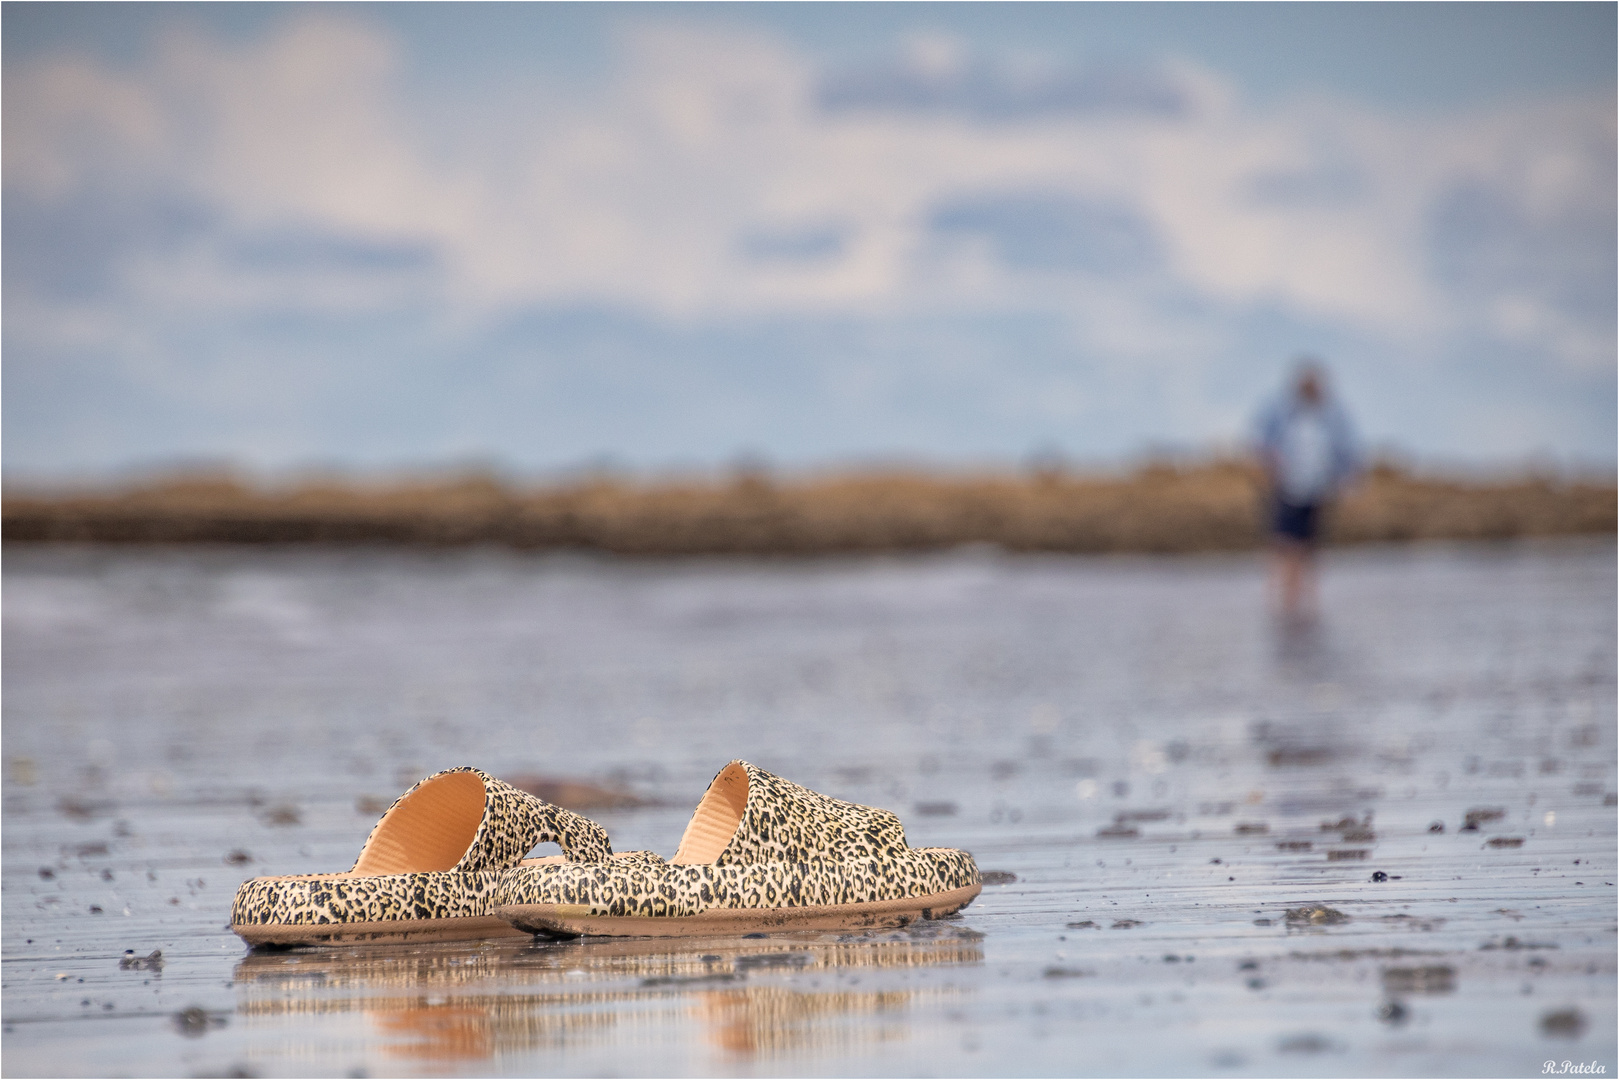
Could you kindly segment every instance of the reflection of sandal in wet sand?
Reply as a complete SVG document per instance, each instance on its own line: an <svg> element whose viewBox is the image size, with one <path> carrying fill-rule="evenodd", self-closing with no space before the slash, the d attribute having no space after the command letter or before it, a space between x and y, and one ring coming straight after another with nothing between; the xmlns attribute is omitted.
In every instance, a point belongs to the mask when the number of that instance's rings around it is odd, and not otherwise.
<svg viewBox="0 0 1619 1080"><path fill-rule="evenodd" d="M679 936L771 930L830 929L903 925L918 919L943 917L965 907L981 891L979 872L970 854L953 849L908 847L900 820L890 812L835 800L779 778L745 762L734 761L718 774L697 808L673 860L667 863L652 852L631 852L592 865L526 864L504 874L490 903L493 911L521 929L552 936L599 935Z"/></svg>
<svg viewBox="0 0 1619 1080"><path fill-rule="evenodd" d="M231 929L252 945L321 944L451 940L512 934L511 925L489 913L489 898L503 872L517 865L539 842L557 842L568 860L604 860L612 854L606 833L592 821L531 796L476 769L462 767L432 775L411 788L388 809L371 832L353 868L346 873L255 878L241 885L232 907Z"/></svg>

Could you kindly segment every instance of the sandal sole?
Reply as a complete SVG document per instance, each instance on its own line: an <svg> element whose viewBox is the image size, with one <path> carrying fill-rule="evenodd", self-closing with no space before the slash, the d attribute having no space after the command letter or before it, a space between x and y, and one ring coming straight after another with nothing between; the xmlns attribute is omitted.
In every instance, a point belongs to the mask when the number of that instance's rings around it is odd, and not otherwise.
<svg viewBox="0 0 1619 1080"><path fill-rule="evenodd" d="M900 927L919 920L943 918L962 909L978 896L983 886L977 884L927 896L841 905L762 909L714 909L690 916L593 916L586 905L509 905L494 909L520 931L552 937L605 936L664 937L708 936L758 932L806 930L833 930Z"/></svg>
<svg viewBox="0 0 1619 1080"><path fill-rule="evenodd" d="M229 928L251 946L273 946L426 943L522 936L528 936L504 920L493 916L467 916L450 918L381 920L347 923L304 924L234 924Z"/></svg>

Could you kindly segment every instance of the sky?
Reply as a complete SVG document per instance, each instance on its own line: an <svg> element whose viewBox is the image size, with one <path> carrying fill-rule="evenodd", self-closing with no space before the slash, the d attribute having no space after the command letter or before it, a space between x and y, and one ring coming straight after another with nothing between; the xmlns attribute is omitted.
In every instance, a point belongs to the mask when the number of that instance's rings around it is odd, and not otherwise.
<svg viewBox="0 0 1619 1080"><path fill-rule="evenodd" d="M724 467L741 459L793 470L906 462L956 469L1062 457L1081 464L1238 448L1298 355L1320 357L1369 449L1436 466L1613 468L1616 450L1615 4L7 4L3 3L3 466L7 479L81 479L204 461L269 473L485 465L531 475L607 466L640 471Z"/></svg>

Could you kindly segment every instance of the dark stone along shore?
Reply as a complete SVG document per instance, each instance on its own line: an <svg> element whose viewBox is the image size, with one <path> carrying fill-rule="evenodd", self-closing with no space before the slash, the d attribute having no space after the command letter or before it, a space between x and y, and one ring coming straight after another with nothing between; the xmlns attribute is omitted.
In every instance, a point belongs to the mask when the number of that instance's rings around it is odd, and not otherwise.
<svg viewBox="0 0 1619 1080"><path fill-rule="evenodd" d="M332 481L261 487L226 475L170 477L114 489L81 492L7 490L2 531L7 541L35 542L397 545L418 546L498 545L527 550L580 549L631 555L804 555L945 549L970 544L993 544L1009 551L1178 553L1250 549L1264 542L1261 484L1255 469L1239 460L1183 465L1157 464L1114 475L1088 475L1051 468L1025 473L944 474L895 471L781 478L750 470L722 480L636 481L602 478L528 487L485 476L368 484ZM1384 464L1370 469L1328 519L1328 543L1357 544L1429 539L1482 540L1615 532L1616 496L1614 484L1537 478L1486 479L1427 476Z"/></svg>

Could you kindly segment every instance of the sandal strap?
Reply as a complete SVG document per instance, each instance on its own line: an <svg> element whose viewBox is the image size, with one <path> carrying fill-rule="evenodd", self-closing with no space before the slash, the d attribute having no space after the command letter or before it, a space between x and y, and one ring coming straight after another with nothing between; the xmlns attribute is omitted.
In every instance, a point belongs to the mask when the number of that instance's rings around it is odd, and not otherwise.
<svg viewBox="0 0 1619 1080"><path fill-rule="evenodd" d="M538 843L551 842L558 844L568 862L587 863L600 862L613 857L609 836L601 825L577 813L555 805L485 774L480 774L484 778L489 800L485 818L466 856L456 868L462 870L507 869L518 864ZM504 829L493 827L497 821L520 823L527 828ZM478 863L469 864L477 856Z"/></svg>
<svg viewBox="0 0 1619 1080"><path fill-rule="evenodd" d="M787 863L881 859L901 856L908 850L903 825L893 812L835 799L782 778L740 759L722 770L720 776L738 767L746 771L747 787L745 807L729 840L712 860L715 865L741 865L764 862Z"/></svg>
<svg viewBox="0 0 1619 1080"><path fill-rule="evenodd" d="M350 873L373 874L449 870L465 873L504 870L516 865L540 842L556 842L570 861L597 862L612 856L609 838L600 825L571 811L555 806L473 767L458 767L430 775L401 795L375 825Z"/></svg>
<svg viewBox="0 0 1619 1080"><path fill-rule="evenodd" d="M902 822L893 812L832 798L743 762L749 777L749 798L743 826L715 863L844 861L900 857L909 850Z"/></svg>

